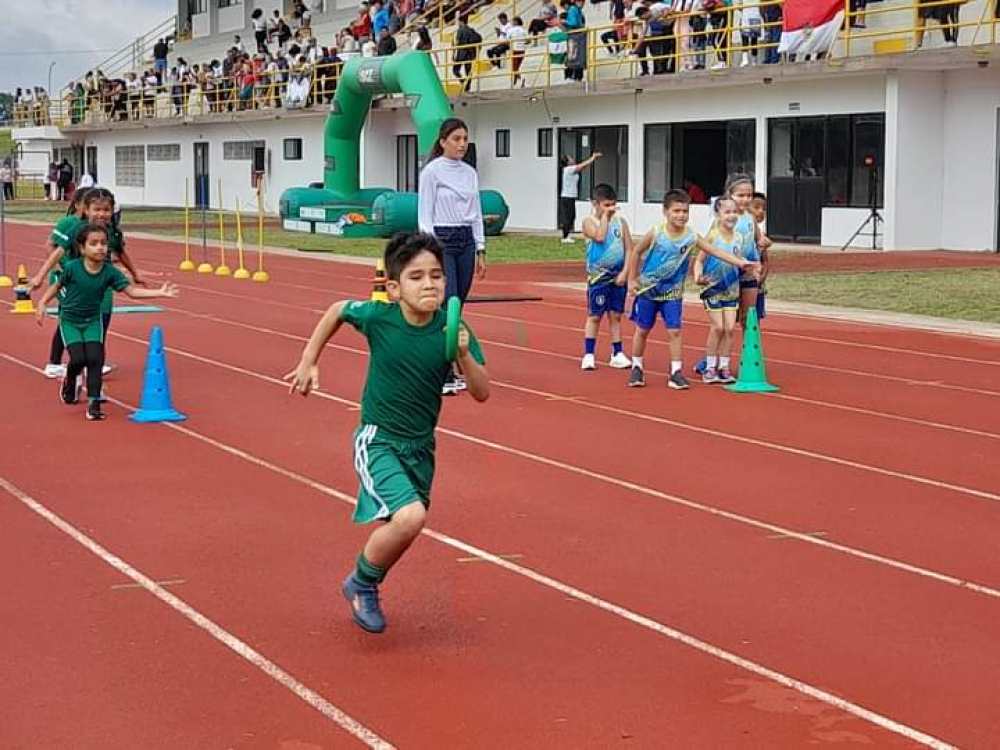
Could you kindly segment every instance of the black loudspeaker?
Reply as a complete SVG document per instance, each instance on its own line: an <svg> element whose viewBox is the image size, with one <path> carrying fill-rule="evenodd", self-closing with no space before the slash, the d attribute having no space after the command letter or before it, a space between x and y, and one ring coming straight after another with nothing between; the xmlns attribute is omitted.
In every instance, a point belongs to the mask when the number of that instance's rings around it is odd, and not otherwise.
<svg viewBox="0 0 1000 750"><path fill-rule="evenodd" d="M471 142L468 145L467 151L463 159L464 162L470 165L473 169L477 169L477 157L476 144Z"/></svg>
<svg viewBox="0 0 1000 750"><path fill-rule="evenodd" d="M251 186L256 187L258 180L264 176L267 172L267 166L268 156L266 146L254 146L253 153L251 177Z"/></svg>

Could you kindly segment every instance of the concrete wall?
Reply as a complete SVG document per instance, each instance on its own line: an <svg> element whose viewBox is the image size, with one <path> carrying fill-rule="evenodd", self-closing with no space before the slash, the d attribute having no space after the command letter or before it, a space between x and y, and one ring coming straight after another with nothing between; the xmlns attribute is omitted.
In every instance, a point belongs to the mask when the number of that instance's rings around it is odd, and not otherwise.
<svg viewBox="0 0 1000 750"><path fill-rule="evenodd" d="M961 250L996 250L998 193L998 111L1000 107L1000 70L989 68L944 73L944 89L945 109L943 121L944 137L934 148L941 154L944 166L942 191L942 245L947 248Z"/></svg>

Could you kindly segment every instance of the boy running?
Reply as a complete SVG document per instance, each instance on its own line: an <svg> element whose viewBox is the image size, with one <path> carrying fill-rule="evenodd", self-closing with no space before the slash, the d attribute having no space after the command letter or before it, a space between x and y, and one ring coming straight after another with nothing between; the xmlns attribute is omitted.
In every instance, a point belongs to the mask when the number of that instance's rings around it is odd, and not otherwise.
<svg viewBox="0 0 1000 750"><path fill-rule="evenodd" d="M442 406L441 389L452 368L445 356L445 333L443 251L435 237L418 233L393 237L383 255L388 278L386 286L392 302L344 301L334 303L319 321L296 369L284 378L290 382L290 392L305 396L319 384L318 360L325 346L345 321L367 338L371 354L361 407L361 423L354 435L354 463L361 485L353 520L357 523L383 522L371 535L341 587L356 623L367 632L382 633L387 626L379 603L379 585L417 537L424 526L435 468L434 432ZM468 393L480 403L489 397L489 379L478 340L463 322L458 341L458 364L466 375Z"/></svg>

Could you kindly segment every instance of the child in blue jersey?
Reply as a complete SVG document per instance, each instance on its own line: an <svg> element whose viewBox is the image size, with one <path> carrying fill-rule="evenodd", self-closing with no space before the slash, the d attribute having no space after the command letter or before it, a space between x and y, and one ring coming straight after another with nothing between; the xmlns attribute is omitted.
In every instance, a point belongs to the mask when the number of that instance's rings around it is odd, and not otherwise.
<svg viewBox="0 0 1000 750"><path fill-rule="evenodd" d="M740 298L740 269L701 251L695 263L694 278L703 289L700 295L710 319L710 329L706 346L706 367L702 375L703 383L730 383L736 381L730 369L730 361L733 338ZM714 205L715 223L706 238L713 246L727 251L736 256L742 256L751 238L735 229L739 216L736 202L730 195L717 198Z"/></svg>
<svg viewBox="0 0 1000 750"><path fill-rule="evenodd" d="M598 184L592 191L592 214L583 221L583 231L587 244L587 277L588 315L585 326L585 351L581 364L583 370L596 370L595 352L597 336L602 318L608 315L611 338L612 354L609 364L612 368L627 369L632 363L622 350L621 318L624 311L627 294L627 259L631 249L631 236L625 219L617 214L617 198L613 188L606 184Z"/></svg>
<svg viewBox="0 0 1000 750"><path fill-rule="evenodd" d="M666 325L671 353L671 373L667 386L676 389L687 389L690 385L682 373L682 349L681 326L683 293L692 251L698 249L727 263L755 274L757 269L752 262L716 247L697 235L688 224L690 199L686 191L674 189L667 192L663 200L665 222L649 231L630 257L629 275L635 296L631 318L636 324L632 354L632 371L628 383L630 387L644 387L643 358L647 337L659 313Z"/></svg>
<svg viewBox="0 0 1000 750"><path fill-rule="evenodd" d="M755 263L763 264L767 249L772 242L762 232L750 210L754 195L754 186L753 179L747 175L737 174L730 177L727 181L725 193L731 195L736 201L740 215L735 228L738 232L751 236L751 240L746 249L745 257ZM745 324L746 310L756 306L759 288L759 279L750 274L744 273L740 280L740 305L738 319Z"/></svg>
<svg viewBox="0 0 1000 750"><path fill-rule="evenodd" d="M769 240L760 247L761 272L756 303L756 309L758 321L763 320L766 316L766 281L769 275L770 268L767 245L771 244ZM762 234L767 237L764 230L766 222L767 202L766 194L762 192L754 192L749 210Z"/></svg>

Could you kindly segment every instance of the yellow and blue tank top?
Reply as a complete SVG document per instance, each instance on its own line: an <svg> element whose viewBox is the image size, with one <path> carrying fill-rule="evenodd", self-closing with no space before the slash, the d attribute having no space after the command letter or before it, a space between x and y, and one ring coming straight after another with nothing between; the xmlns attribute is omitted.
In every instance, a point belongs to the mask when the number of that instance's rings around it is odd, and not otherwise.
<svg viewBox="0 0 1000 750"><path fill-rule="evenodd" d="M741 275L741 269L709 254L706 259L703 268L703 276L710 279L709 283L702 291L700 295L702 299L711 299L717 301L729 301L738 300L740 296L739 282ZM727 241L718 227L713 227L706 238L709 243L738 257L746 257L746 251L753 237L734 229L732 236Z"/></svg>
<svg viewBox="0 0 1000 750"><path fill-rule="evenodd" d="M592 286L614 283L615 279L624 269L625 253L621 219L617 217L609 221L606 235L603 242L599 242L592 239L587 239L587 274L588 284Z"/></svg>
<svg viewBox="0 0 1000 750"><path fill-rule="evenodd" d="M697 236L689 225L678 235L671 234L667 223L663 223L656 230L652 245L646 254L637 284L637 293L656 301L664 301L682 299L692 251L696 248Z"/></svg>

